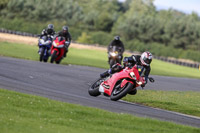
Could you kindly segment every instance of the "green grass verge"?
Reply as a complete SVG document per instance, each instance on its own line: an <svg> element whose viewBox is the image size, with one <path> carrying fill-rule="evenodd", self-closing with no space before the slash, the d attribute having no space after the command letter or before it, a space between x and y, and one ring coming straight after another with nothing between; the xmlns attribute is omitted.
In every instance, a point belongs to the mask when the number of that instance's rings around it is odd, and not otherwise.
<svg viewBox="0 0 200 133"><path fill-rule="evenodd" d="M164 122L147 118L141 118L126 114L119 114L97 109L76 105L61 102L47 99L47 98L38 97L6 90L0 89L0 131L3 133L66 133L64 132L73 133L107 133L105 132L114 133L176 133L199 133L200 129L187 126L180 125L168 122Z"/></svg>
<svg viewBox="0 0 200 133"><path fill-rule="evenodd" d="M200 117L200 102L199 104L200 98L200 92L182 91L166 91L148 90L138 90L138 94L134 96L128 95L122 99L131 102L143 104L148 106L160 108L173 111L196 116Z"/></svg>
<svg viewBox="0 0 200 133"><path fill-rule="evenodd" d="M71 64L82 65L98 67L108 69L109 67L107 60L107 53L103 51L87 49L82 49L70 48L69 51L67 58L65 58L62 62L62 64ZM186 67L168 63L154 59L151 66L152 68L151 74L156 75L172 76L179 77L198 78L200 78L200 71L197 69ZM25 59L34 60L38 61L39 59L39 55L37 54L38 48L37 46L33 46L22 44L17 44L5 42L0 42L0 55L13 57Z"/></svg>

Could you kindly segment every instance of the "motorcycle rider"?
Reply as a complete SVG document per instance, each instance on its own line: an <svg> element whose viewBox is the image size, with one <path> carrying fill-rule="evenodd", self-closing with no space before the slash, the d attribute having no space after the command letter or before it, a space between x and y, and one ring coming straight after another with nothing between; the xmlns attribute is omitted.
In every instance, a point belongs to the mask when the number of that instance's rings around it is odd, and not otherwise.
<svg viewBox="0 0 200 133"><path fill-rule="evenodd" d="M58 32L58 36L60 36L64 37L66 42L65 43L65 52L63 56L66 57L66 53L68 52L68 47L70 46L71 40L71 33L70 35L68 26L63 26L62 29L62 31ZM67 44L67 42L68 42L68 43Z"/></svg>
<svg viewBox="0 0 200 133"><path fill-rule="evenodd" d="M101 78L104 78L110 75L111 74L115 74L113 73L119 72L123 69L128 65L133 67L134 65L138 65L137 66L140 76L144 76L145 78L145 82L146 80L145 84L141 85L141 87L145 87L145 85L146 85L148 81L148 77L150 73L151 69L150 65L153 57L151 53L147 51L148 52L144 52L140 55L133 55L129 57L125 57L123 61L124 66L121 65L117 63L118 64L112 65L114 66L107 71L101 74L100 75Z"/></svg>
<svg viewBox="0 0 200 133"><path fill-rule="evenodd" d="M54 29L54 25L52 24L48 24L47 28L42 30L40 37L43 36L44 36L47 35L45 36L50 35L54 36L55 33Z"/></svg>
<svg viewBox="0 0 200 133"><path fill-rule="evenodd" d="M53 37L55 35L54 26L53 24L48 24L47 28L42 30L41 35L40 33L39 38L38 45L40 48L39 43L41 43L40 40L41 39L44 37L45 38L44 36L48 36L49 35ZM52 43L50 42L49 42L47 43ZM52 37L52 39L53 39L53 38ZM39 50L38 51L39 53Z"/></svg>
<svg viewBox="0 0 200 133"><path fill-rule="evenodd" d="M118 51L120 56L121 56L121 59L123 59L124 45L122 41L121 41L119 36L115 36L113 41L109 44L107 48L107 49L109 53L112 49L114 45L115 46L120 50Z"/></svg>

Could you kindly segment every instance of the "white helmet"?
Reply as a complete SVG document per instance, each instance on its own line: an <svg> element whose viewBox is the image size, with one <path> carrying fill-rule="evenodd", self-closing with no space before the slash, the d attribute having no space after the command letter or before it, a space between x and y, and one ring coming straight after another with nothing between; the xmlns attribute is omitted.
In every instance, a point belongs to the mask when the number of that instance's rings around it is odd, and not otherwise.
<svg viewBox="0 0 200 133"><path fill-rule="evenodd" d="M144 65L149 66L151 62L153 57L151 53L149 52L146 52L142 53L142 54L140 58L140 60L143 66Z"/></svg>

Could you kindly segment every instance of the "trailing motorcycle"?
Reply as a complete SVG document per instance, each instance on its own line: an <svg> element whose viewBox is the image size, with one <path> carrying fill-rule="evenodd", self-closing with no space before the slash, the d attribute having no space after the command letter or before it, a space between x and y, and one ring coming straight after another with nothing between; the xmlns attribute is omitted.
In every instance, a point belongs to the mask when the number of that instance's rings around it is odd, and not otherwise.
<svg viewBox="0 0 200 133"><path fill-rule="evenodd" d="M39 58L40 62L45 61L43 62L47 62L50 55L50 49L52 44L53 36L47 35L48 36L44 36L40 37L39 42L38 40L39 50L38 52L40 56Z"/></svg>
<svg viewBox="0 0 200 133"><path fill-rule="evenodd" d="M133 67L127 67L119 72L109 76L105 78L100 78L98 79L90 86L88 91L91 96L100 96L98 95L103 94L106 96L110 97L110 99L116 101L122 98L128 94L135 95L137 92L137 87L142 86L140 85L145 84L145 80L144 77L140 76L136 65ZM151 77L149 77L150 82L154 82L154 79Z"/></svg>
<svg viewBox="0 0 200 133"><path fill-rule="evenodd" d="M121 64L122 56L120 53L122 52L120 52L121 50L121 49L115 46L113 46L111 50L111 51L108 52L108 60L110 67L111 68L114 64L118 63Z"/></svg>
<svg viewBox="0 0 200 133"><path fill-rule="evenodd" d="M56 64L59 64L63 58L64 52L65 52L65 48L68 43L69 46L69 42L66 42L64 38L65 37L57 36L53 42L51 49L51 59L50 61L52 64L55 60Z"/></svg>

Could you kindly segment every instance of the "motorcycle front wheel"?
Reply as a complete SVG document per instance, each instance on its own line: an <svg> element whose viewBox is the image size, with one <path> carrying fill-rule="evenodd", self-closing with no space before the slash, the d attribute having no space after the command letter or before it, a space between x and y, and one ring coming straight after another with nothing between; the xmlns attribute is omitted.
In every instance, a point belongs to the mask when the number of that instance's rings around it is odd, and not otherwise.
<svg viewBox="0 0 200 133"><path fill-rule="evenodd" d="M50 62L53 63L57 57L57 51L55 50L51 56L51 58Z"/></svg>
<svg viewBox="0 0 200 133"><path fill-rule="evenodd" d="M48 60L49 59L44 59L42 60L46 63Z"/></svg>
<svg viewBox="0 0 200 133"><path fill-rule="evenodd" d="M121 83L115 86L115 88L114 88L110 97L111 100L116 101L127 95L134 86L132 83L129 82L122 87L120 87Z"/></svg>
<svg viewBox="0 0 200 133"><path fill-rule="evenodd" d="M100 78L96 80L95 81L90 87L89 86L88 92L91 96L95 96L95 97L100 95L102 93L99 92L99 88L100 84L105 80L101 78Z"/></svg>
<svg viewBox="0 0 200 133"><path fill-rule="evenodd" d="M40 50L40 59L39 57L40 62L42 62L44 55L45 50L46 49L42 48Z"/></svg>

